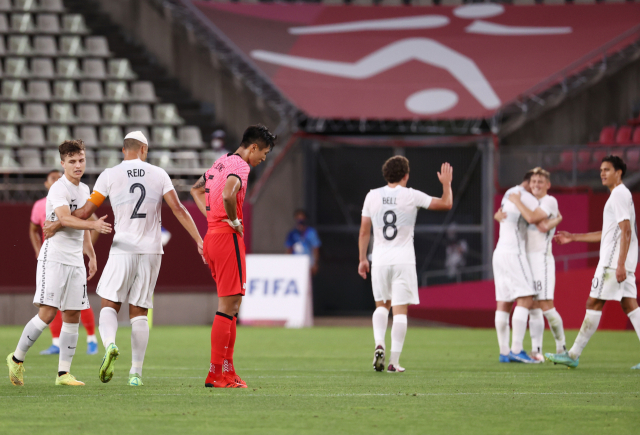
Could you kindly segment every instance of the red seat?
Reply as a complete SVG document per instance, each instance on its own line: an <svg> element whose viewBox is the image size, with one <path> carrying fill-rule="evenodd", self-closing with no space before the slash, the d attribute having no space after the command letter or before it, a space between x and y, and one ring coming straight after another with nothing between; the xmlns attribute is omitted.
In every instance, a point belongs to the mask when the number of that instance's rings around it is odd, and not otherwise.
<svg viewBox="0 0 640 435"><path fill-rule="evenodd" d="M577 152L577 169L580 171L586 171L592 168L592 156L591 151L587 150L582 150Z"/></svg>
<svg viewBox="0 0 640 435"><path fill-rule="evenodd" d="M604 127L601 131L599 139L599 143L602 144L611 145L609 144L614 144L616 135L616 128L612 126L607 126L609 127Z"/></svg>
<svg viewBox="0 0 640 435"><path fill-rule="evenodd" d="M573 168L573 152L571 151L563 151L560 156L560 163L556 169L558 170L567 171L571 171Z"/></svg>
<svg viewBox="0 0 640 435"><path fill-rule="evenodd" d="M640 125L640 114L638 117L628 120L628 124L631 125Z"/></svg>
<svg viewBox="0 0 640 435"><path fill-rule="evenodd" d="M618 130L615 137L615 143L618 144L627 145L631 143L631 138L633 130L633 127L629 126L623 126L618 129ZM602 133L601 136L602 138Z"/></svg>
<svg viewBox="0 0 640 435"><path fill-rule="evenodd" d="M628 166L628 169L635 171L639 169L640 167L640 149L636 148L635 149L631 149L627 151L626 158L626 162Z"/></svg>
<svg viewBox="0 0 640 435"><path fill-rule="evenodd" d="M633 133L631 141L634 144L640 144L640 127L636 127Z"/></svg>

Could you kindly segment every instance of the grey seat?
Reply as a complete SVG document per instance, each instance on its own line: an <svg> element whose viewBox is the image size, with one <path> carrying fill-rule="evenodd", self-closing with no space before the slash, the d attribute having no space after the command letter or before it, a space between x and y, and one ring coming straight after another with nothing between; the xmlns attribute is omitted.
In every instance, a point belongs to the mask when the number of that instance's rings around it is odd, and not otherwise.
<svg viewBox="0 0 640 435"><path fill-rule="evenodd" d="M58 16L57 14L38 14L37 19L37 30L39 33L52 34L60 34L60 28Z"/></svg>
<svg viewBox="0 0 640 435"><path fill-rule="evenodd" d="M26 58L22 57L10 57L5 60L5 70L4 74L6 77L19 78L27 78L31 75L29 69Z"/></svg>
<svg viewBox="0 0 640 435"><path fill-rule="evenodd" d="M150 105L146 104L130 104L129 109L131 122L136 124L143 125L151 125L153 122Z"/></svg>
<svg viewBox="0 0 640 435"><path fill-rule="evenodd" d="M52 79L56 76L55 75L53 64L53 60L49 58L34 58L32 61L32 69L31 73L32 77Z"/></svg>
<svg viewBox="0 0 640 435"><path fill-rule="evenodd" d="M200 167L199 164L198 153L195 151L179 151L173 153L173 158L176 168L185 169L196 169Z"/></svg>
<svg viewBox="0 0 640 435"><path fill-rule="evenodd" d="M43 127L38 125L39 126L30 125L26 125L22 127L21 135L22 141L25 146L29 146L42 147L46 146L46 142Z"/></svg>
<svg viewBox="0 0 640 435"><path fill-rule="evenodd" d="M29 103L25 105L25 121L31 124L46 124L49 122L46 105L42 103Z"/></svg>
<svg viewBox="0 0 640 435"><path fill-rule="evenodd" d="M9 25L8 24L7 15L3 13L0 13L0 34L5 34L10 33Z"/></svg>
<svg viewBox="0 0 640 435"><path fill-rule="evenodd" d="M40 9L44 11L57 12L62 12L64 11L64 7L62 1L63 0L40 0Z"/></svg>
<svg viewBox="0 0 640 435"><path fill-rule="evenodd" d="M114 150L99 150L98 153L98 166L100 167L107 168L115 166L121 163L122 159L122 155L121 152Z"/></svg>
<svg viewBox="0 0 640 435"><path fill-rule="evenodd" d="M6 103L0 103L0 122L3 123L14 124L23 122L23 119L19 104L14 102L8 102Z"/></svg>
<svg viewBox="0 0 640 435"><path fill-rule="evenodd" d="M11 0L0 0L0 11L5 12L11 11L12 9L12 7Z"/></svg>
<svg viewBox="0 0 640 435"><path fill-rule="evenodd" d="M103 146L122 146L124 139L121 128L116 126L106 126L100 128L100 141Z"/></svg>
<svg viewBox="0 0 640 435"><path fill-rule="evenodd" d="M109 74L110 78L126 80L136 79L137 75L133 71L131 67L130 63L128 59L109 59L108 64Z"/></svg>
<svg viewBox="0 0 640 435"><path fill-rule="evenodd" d="M107 76L103 59L85 59L83 62L83 72L85 78L100 80L104 80Z"/></svg>
<svg viewBox="0 0 640 435"><path fill-rule="evenodd" d="M153 145L160 147L176 147L177 143L173 127L153 127L152 132L152 139Z"/></svg>
<svg viewBox="0 0 640 435"><path fill-rule="evenodd" d="M17 151L17 155L23 168L36 169L42 169L42 163L39 149L27 148L24 149L20 149Z"/></svg>
<svg viewBox="0 0 640 435"><path fill-rule="evenodd" d="M51 91L49 81L43 80L31 80L28 84L28 91L29 99L35 101L51 101Z"/></svg>
<svg viewBox="0 0 640 435"><path fill-rule="evenodd" d="M203 143L200 128L195 126L187 126L183 127L180 127L178 131L178 141L181 146L191 148L203 148Z"/></svg>
<svg viewBox="0 0 640 435"><path fill-rule="evenodd" d="M178 114L177 107L173 104L157 104L154 106L155 118L155 122L159 124L163 124L180 125L184 123L184 119L181 118Z"/></svg>
<svg viewBox="0 0 640 435"><path fill-rule="evenodd" d="M5 56L7 52L6 50L5 43L5 39L4 37L0 37L0 56Z"/></svg>
<svg viewBox="0 0 640 435"><path fill-rule="evenodd" d="M73 110L73 106L68 103L56 103L51 105L50 116L52 123L61 124L73 124L77 123L77 120Z"/></svg>
<svg viewBox="0 0 640 435"><path fill-rule="evenodd" d="M79 57L85 55L85 51L82 44L82 37L74 35L72 36L62 36L60 39L60 45L59 49L61 54L65 56Z"/></svg>
<svg viewBox="0 0 640 435"><path fill-rule="evenodd" d="M121 103L117 103L115 104L105 104L103 107L103 122L109 124L129 124L129 119L126 113L125 105Z"/></svg>
<svg viewBox="0 0 640 435"><path fill-rule="evenodd" d="M34 33L35 27L32 14L28 13L15 13L11 15L11 31L14 33Z"/></svg>
<svg viewBox="0 0 640 435"><path fill-rule="evenodd" d="M130 100L130 96L128 87L127 82L123 81L109 81L106 85L106 99L110 101L126 102Z"/></svg>
<svg viewBox="0 0 640 435"><path fill-rule="evenodd" d="M57 56L57 48L55 39L51 36L36 36L34 39L34 52L39 55L44 56L53 57Z"/></svg>
<svg viewBox="0 0 640 435"><path fill-rule="evenodd" d="M47 143L51 145L58 146L64 141L72 139L68 126L49 126L47 130Z"/></svg>
<svg viewBox="0 0 640 435"><path fill-rule="evenodd" d="M20 166L14 157L12 149L0 149L0 168L5 169L14 169L20 167Z"/></svg>
<svg viewBox="0 0 640 435"><path fill-rule="evenodd" d="M78 79L83 77L83 72L80 68L78 59L72 58L60 58L56 60L56 66L57 76L70 79Z"/></svg>
<svg viewBox="0 0 640 435"><path fill-rule="evenodd" d="M105 36L90 36L85 38L85 42L86 52L87 56L96 57L107 57L111 56L108 46L108 42Z"/></svg>
<svg viewBox="0 0 640 435"><path fill-rule="evenodd" d="M132 87L133 100L140 102L154 103L157 99L155 93L154 87L152 82L144 81L138 82L133 82Z"/></svg>
<svg viewBox="0 0 640 435"><path fill-rule="evenodd" d="M73 129L74 138L83 140L86 146L91 147L97 147L99 144L97 135L95 127L90 126L78 126Z"/></svg>
<svg viewBox="0 0 640 435"><path fill-rule="evenodd" d="M210 168L216 160L222 156L223 152L207 149L200 152L200 156L201 162L203 168Z"/></svg>
<svg viewBox="0 0 640 435"><path fill-rule="evenodd" d="M77 108L77 113L80 123L87 124L97 125L101 123L101 118L99 108L97 104L91 104L88 103L84 104L79 104Z"/></svg>
<svg viewBox="0 0 640 435"><path fill-rule="evenodd" d="M169 151L151 151L148 153L149 159L151 164L161 167L164 169L173 169L175 165L174 164L172 158L172 153Z"/></svg>
<svg viewBox="0 0 640 435"><path fill-rule="evenodd" d="M54 95L57 100L68 101L76 101L80 99L80 96L77 91L75 81L71 80L63 80L59 81L56 81L54 85Z"/></svg>
<svg viewBox="0 0 640 435"><path fill-rule="evenodd" d="M3 99L7 100L11 100L20 101L26 99L26 94L23 81L19 80L2 80L2 95Z"/></svg>
<svg viewBox="0 0 640 435"><path fill-rule="evenodd" d="M9 146L19 146L21 142L18 133L17 127L14 125L6 125L4 126L0 126L0 145Z"/></svg>
<svg viewBox="0 0 640 435"><path fill-rule="evenodd" d="M65 14L62 20L63 24L62 28L65 33L82 34L88 33L88 30L85 24L84 17L79 14Z"/></svg>
<svg viewBox="0 0 640 435"><path fill-rule="evenodd" d="M36 0L14 0L14 10L25 11L33 11L37 10L38 6Z"/></svg>
<svg viewBox="0 0 640 435"><path fill-rule="evenodd" d="M91 149L85 149L85 155L86 167L87 169L91 169L96 168L96 163L95 152Z"/></svg>
<svg viewBox="0 0 640 435"><path fill-rule="evenodd" d="M95 102L102 102L104 99L101 83L96 81L83 81L80 86L82 98L83 100Z"/></svg>
<svg viewBox="0 0 640 435"><path fill-rule="evenodd" d="M59 168L61 159L60 160L60 155L58 149L52 148L45 149L43 155L44 159L44 166L50 168Z"/></svg>
<svg viewBox="0 0 640 435"><path fill-rule="evenodd" d="M8 41L9 49L9 53L14 55L25 56L31 55L33 51L30 40L29 36L23 35L10 35Z"/></svg>

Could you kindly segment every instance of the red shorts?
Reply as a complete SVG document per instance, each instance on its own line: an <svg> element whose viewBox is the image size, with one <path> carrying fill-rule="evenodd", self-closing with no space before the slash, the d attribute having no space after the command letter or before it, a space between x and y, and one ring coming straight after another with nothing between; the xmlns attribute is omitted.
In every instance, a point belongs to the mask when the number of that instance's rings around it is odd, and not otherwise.
<svg viewBox="0 0 640 435"><path fill-rule="evenodd" d="M203 254L210 268L214 280L217 286L218 297L237 295L245 295L246 283L246 275L245 246L243 238L238 235L235 231L232 233L225 232L221 233L209 231L204 238L203 249Z"/></svg>

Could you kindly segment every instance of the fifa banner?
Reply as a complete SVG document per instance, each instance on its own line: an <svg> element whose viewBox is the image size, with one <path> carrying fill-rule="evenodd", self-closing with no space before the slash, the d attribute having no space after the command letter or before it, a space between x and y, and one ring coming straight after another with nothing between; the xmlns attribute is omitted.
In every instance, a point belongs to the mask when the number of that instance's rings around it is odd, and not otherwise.
<svg viewBox="0 0 640 435"><path fill-rule="evenodd" d="M282 325L289 328L297 328L312 326L312 301L310 279L310 258L305 255L272 255L250 254L246 256L247 279L246 284L246 292L240 308L239 318L242 324L257 325Z"/></svg>

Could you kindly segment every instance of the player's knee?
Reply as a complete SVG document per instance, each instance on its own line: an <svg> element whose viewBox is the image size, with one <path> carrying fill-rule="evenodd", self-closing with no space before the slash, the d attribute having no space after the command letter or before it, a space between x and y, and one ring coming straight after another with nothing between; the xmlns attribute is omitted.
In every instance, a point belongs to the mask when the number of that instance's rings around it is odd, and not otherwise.
<svg viewBox="0 0 640 435"><path fill-rule="evenodd" d="M638 304L636 299L630 298L622 298L621 302L621 306L625 314L628 314L638 308Z"/></svg>

